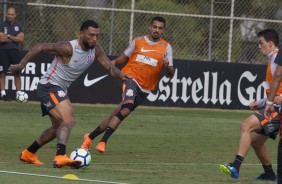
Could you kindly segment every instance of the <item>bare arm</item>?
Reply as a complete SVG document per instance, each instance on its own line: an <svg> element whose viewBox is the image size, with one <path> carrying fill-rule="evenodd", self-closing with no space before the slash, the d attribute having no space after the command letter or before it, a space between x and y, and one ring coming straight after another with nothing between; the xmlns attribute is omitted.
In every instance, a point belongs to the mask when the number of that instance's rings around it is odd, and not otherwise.
<svg viewBox="0 0 282 184"><path fill-rule="evenodd" d="M0 32L0 42L5 43L12 43L10 42L22 43L24 40L24 33L22 33L22 32L17 35L18 36L13 36L9 35L9 36L4 34L3 32Z"/></svg>
<svg viewBox="0 0 282 184"><path fill-rule="evenodd" d="M118 64L116 65L122 64L128 61L128 58L131 56L135 49L135 39L134 39L125 50L120 56L115 59L111 61L113 65L115 65Z"/></svg>
<svg viewBox="0 0 282 184"><path fill-rule="evenodd" d="M171 79L174 75L174 71L175 71L173 66L169 66L167 70L167 72Z"/></svg>
<svg viewBox="0 0 282 184"><path fill-rule="evenodd" d="M26 64L34 58L40 53L47 53L54 54L64 63L68 63L70 58L72 54L72 48L70 43L68 42L61 42L57 43L45 43L37 44L33 47L31 49L20 62L19 64L13 65L10 66L9 71L10 72L14 73L22 70L26 65Z"/></svg>
<svg viewBox="0 0 282 184"><path fill-rule="evenodd" d="M168 44L168 46L166 50L165 56L163 58L163 66L166 70L167 75L171 78L174 76L173 58L173 52L172 48L170 44Z"/></svg>
<svg viewBox="0 0 282 184"><path fill-rule="evenodd" d="M7 35L6 35L2 32L0 32L0 43L4 43L9 41Z"/></svg>
<svg viewBox="0 0 282 184"><path fill-rule="evenodd" d="M98 45L95 46L96 52L96 57L97 59L100 63L109 73L111 75L117 78L124 80L131 78L130 76L126 75L125 75L117 68L112 64L111 63L110 59L107 57L103 49Z"/></svg>
<svg viewBox="0 0 282 184"><path fill-rule="evenodd" d="M13 36L9 35L9 38L7 35L8 40L11 42L22 43L24 40L24 33L20 32L22 33L17 34L19 35Z"/></svg>
<svg viewBox="0 0 282 184"><path fill-rule="evenodd" d="M117 65L122 64L128 61L128 55L127 57L124 53L115 59L111 61L113 65Z"/></svg>
<svg viewBox="0 0 282 184"><path fill-rule="evenodd" d="M175 71L173 66L164 67L166 68L167 75L171 78L174 76L174 71Z"/></svg>
<svg viewBox="0 0 282 184"><path fill-rule="evenodd" d="M163 60L163 66L166 70L167 75L171 78L174 76L174 67L173 66L169 66L169 62L168 58L164 57Z"/></svg>

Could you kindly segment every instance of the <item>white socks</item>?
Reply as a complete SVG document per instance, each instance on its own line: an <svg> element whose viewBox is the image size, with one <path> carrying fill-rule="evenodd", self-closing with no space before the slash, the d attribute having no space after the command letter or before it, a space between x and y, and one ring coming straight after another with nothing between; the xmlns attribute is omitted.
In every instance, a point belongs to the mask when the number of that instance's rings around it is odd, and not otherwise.
<svg viewBox="0 0 282 184"><path fill-rule="evenodd" d="M6 94L5 90L1 90L1 96L2 98L5 94L6 96ZM16 96L17 98L18 94L22 91L16 91Z"/></svg>
<svg viewBox="0 0 282 184"><path fill-rule="evenodd" d="M1 96L2 98L5 94L6 96L6 94L5 90L1 90Z"/></svg>

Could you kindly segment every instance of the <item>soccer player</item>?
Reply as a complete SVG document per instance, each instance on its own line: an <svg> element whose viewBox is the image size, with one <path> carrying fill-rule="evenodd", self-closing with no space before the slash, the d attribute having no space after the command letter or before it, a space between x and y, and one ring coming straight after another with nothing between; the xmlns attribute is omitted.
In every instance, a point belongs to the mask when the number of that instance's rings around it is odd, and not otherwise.
<svg viewBox="0 0 282 184"><path fill-rule="evenodd" d="M282 78L282 54L281 49L282 51L282 45L280 46L279 47L279 51L274 61L277 66L276 70L274 74L272 82L270 86L269 94L268 96L264 114L267 119L271 119L271 115L272 115L274 111L279 112L280 116L282 114L282 110L281 106L274 106L275 104L279 104L281 105L281 101L280 103L276 101L276 97L277 91L279 91ZM277 168L277 184L282 184L282 128L280 128L278 149Z"/></svg>
<svg viewBox="0 0 282 184"><path fill-rule="evenodd" d="M126 65L122 70L123 73L132 76L133 80L124 81L122 87L122 99L120 103L109 116L104 119L96 129L91 132L84 135L84 141L80 147L88 150L94 138L101 134L105 131L105 132L95 149L101 153L105 152L107 142L109 138L118 127L123 120L139 105L141 104L148 95L155 87L158 81L159 76L162 69L164 69L171 79L174 74L172 51L172 47L168 42L161 38L164 32L165 26L165 19L161 17L154 17L151 21L149 29L150 34L148 35L136 37L130 44L128 48L118 57L111 62L114 64L121 64L128 61Z"/></svg>
<svg viewBox="0 0 282 184"><path fill-rule="evenodd" d="M280 124L280 118L279 113L275 112L271 114L270 121L264 117L264 108L269 102L265 99L260 100L256 101L250 104L250 109L261 109L252 114L242 122L240 128L240 140L238 150L233 163L228 164L220 165L220 169L224 172L228 174L233 178L239 178L239 173L240 167L243 161L247 154L249 147L252 146L263 167L264 171L260 176L253 179L255 180L276 181L276 176L273 170L272 165L270 161L270 156L268 151L265 145L265 143L268 138L275 139L278 133ZM268 56L268 64L266 74L266 81L267 86L271 85L273 79L273 75L278 65L274 63L275 58L278 52L279 38L278 34L275 30L271 29L267 29L261 31L257 33L258 41L258 46L262 54ZM281 98L282 90L282 83L279 84L279 89L276 94L275 98L275 102L281 103L282 97ZM267 96L269 93L269 88L266 91Z"/></svg>
<svg viewBox="0 0 282 184"><path fill-rule="evenodd" d="M42 115L49 115L52 125L44 131L28 148L21 152L20 160L33 164L43 164L37 157L36 153L42 146L57 138L56 155L53 161L53 166L57 168L65 166L76 167L80 166L80 161L76 161L69 158L66 154L66 147L72 128L75 123L75 119L71 103L67 95L67 91L72 82L76 80L94 61L96 57L102 66L113 76L123 80L127 80L131 77L120 72L120 70L113 66L100 45L96 44L98 38L100 33L98 24L91 20L86 20L81 26L80 31L80 35L78 39L67 42L51 43L44 43L35 45L17 65L11 65L9 69L10 72L17 72L22 70L28 62L41 52L55 54L55 57L47 71L41 78L38 84L37 92L40 98L41 102Z"/></svg>

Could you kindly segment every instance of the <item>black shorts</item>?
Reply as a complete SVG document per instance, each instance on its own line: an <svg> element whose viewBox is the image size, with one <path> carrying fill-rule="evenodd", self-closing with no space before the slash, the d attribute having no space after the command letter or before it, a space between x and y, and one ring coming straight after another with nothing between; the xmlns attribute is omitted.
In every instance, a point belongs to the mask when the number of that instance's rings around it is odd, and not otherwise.
<svg viewBox="0 0 282 184"><path fill-rule="evenodd" d="M41 104L42 116L49 115L50 115L48 111L57 105L61 102L69 98L67 94L60 86L49 84L51 83L44 84L38 83L37 89L37 93L40 98Z"/></svg>
<svg viewBox="0 0 282 184"><path fill-rule="evenodd" d="M271 119L270 123L273 124L274 129L268 136L274 140L275 140L279 132L280 122L280 116L278 113L276 116ZM264 114L264 109L262 109L254 113L254 114L258 119L260 123L266 121L267 121L263 114ZM265 131L262 127L262 129L255 131L256 133L261 134L267 136Z"/></svg>
<svg viewBox="0 0 282 184"><path fill-rule="evenodd" d="M0 49L0 73L7 73L8 69L9 68L11 64L18 64L21 60L23 55L21 51L16 49Z"/></svg>
<svg viewBox="0 0 282 184"><path fill-rule="evenodd" d="M137 84L134 80L127 80L123 82L122 89L122 101L127 100L134 100L134 109L138 106L146 99L149 94L141 90Z"/></svg>

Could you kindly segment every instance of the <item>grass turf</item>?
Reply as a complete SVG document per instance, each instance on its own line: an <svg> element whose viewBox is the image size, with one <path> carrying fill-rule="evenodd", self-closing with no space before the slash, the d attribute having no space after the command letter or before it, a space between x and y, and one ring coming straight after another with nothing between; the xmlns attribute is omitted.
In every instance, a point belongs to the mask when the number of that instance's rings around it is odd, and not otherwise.
<svg viewBox="0 0 282 184"><path fill-rule="evenodd" d="M241 121L250 115L252 111L182 108L146 107L140 106L125 120L109 140L106 153L102 155L94 151L94 147L101 137L95 139L90 150L92 161L89 167L80 169L62 168L52 168L52 162L55 152L56 141L51 142L38 151L39 159L46 164L39 166L32 165L20 162L18 158L20 152L32 143L44 129L50 126L49 117L41 117L39 104L35 102L23 103L0 101L0 120L1 124L0 135L0 177L1 183L35 183L39 184L48 183L84 183L88 181L75 181L40 176L2 172L4 171L61 177L67 174L73 174L81 179L96 180L91 183L110 183L159 184L222 184L231 183L258 184L263 182L251 181L251 178L256 177L264 171L251 148L242 166L240 172L241 177L236 181L219 170L219 164L232 162L236 153L239 137L239 129ZM100 121L114 109L114 105L95 105L73 104L76 120L76 124L72 131L67 147L68 154L81 144L84 134L96 128ZM267 145L270 152L273 165L276 170L277 141L268 140Z"/></svg>

